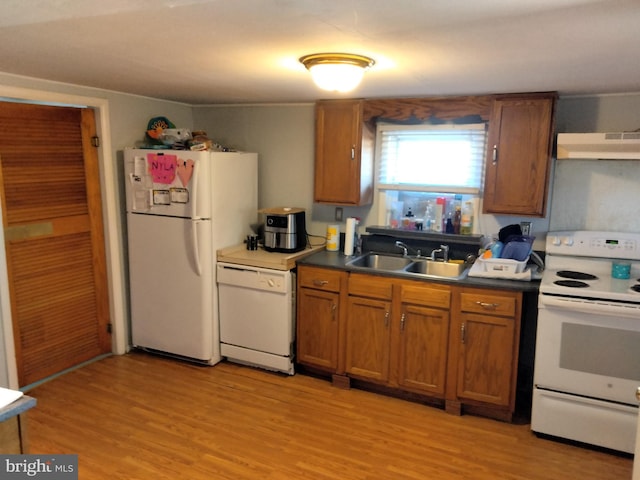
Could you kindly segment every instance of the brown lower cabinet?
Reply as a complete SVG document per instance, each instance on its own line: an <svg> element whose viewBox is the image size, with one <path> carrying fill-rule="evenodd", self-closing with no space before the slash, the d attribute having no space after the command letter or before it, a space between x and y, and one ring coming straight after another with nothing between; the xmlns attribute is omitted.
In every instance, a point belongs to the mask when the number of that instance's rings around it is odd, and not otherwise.
<svg viewBox="0 0 640 480"><path fill-rule="evenodd" d="M449 412L457 414L467 411L510 421L514 414L522 296L521 292L465 287L455 285L357 273L300 265L298 269L297 336L297 358L300 365L329 374L342 385L349 385L351 379L376 385L401 393L416 394L441 402Z"/></svg>
<svg viewBox="0 0 640 480"><path fill-rule="evenodd" d="M339 333L341 306L340 295L347 278L347 274L341 271L311 267L299 267L298 272L297 305L297 359L299 363L335 373L339 370L338 364Z"/></svg>

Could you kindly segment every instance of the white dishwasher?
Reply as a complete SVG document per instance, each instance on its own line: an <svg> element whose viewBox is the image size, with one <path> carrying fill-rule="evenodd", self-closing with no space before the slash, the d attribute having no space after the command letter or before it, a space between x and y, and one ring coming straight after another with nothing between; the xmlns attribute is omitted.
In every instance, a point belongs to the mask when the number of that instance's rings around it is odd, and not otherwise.
<svg viewBox="0 0 640 480"><path fill-rule="evenodd" d="M290 375L294 375L295 305L295 274L289 270L279 270L217 262L217 273L221 351L221 355L230 361L286 373Z"/></svg>

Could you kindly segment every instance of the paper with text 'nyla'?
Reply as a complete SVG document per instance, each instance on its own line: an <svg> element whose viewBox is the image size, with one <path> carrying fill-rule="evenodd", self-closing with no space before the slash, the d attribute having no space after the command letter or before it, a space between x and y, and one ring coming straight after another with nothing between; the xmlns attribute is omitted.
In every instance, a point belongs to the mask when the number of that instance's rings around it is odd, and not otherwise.
<svg viewBox="0 0 640 480"><path fill-rule="evenodd" d="M60 454L35 455L31 454L27 455L17 455L0 455L0 480L28 480L32 479L41 480L78 480L78 455Z"/></svg>

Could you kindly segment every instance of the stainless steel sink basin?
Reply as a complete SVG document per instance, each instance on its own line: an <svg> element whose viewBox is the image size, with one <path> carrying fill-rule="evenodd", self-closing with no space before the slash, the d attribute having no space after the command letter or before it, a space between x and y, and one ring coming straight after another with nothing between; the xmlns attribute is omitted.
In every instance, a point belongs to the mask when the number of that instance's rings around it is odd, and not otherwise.
<svg viewBox="0 0 640 480"><path fill-rule="evenodd" d="M406 271L410 273L415 273L433 276L452 278L460 277L464 274L468 266L464 264L460 263L441 262L428 260L416 260L407 267Z"/></svg>
<svg viewBox="0 0 640 480"><path fill-rule="evenodd" d="M392 255L372 253L368 253L347 263L349 267L361 268L374 271L387 271L414 276L420 276L438 278L458 279L462 278L466 275L469 265L459 263L435 261L423 258L415 258Z"/></svg>
<svg viewBox="0 0 640 480"><path fill-rule="evenodd" d="M349 266L358 267L364 267L377 270L396 271L402 270L413 262L410 258L390 255L376 254L367 254L348 263Z"/></svg>

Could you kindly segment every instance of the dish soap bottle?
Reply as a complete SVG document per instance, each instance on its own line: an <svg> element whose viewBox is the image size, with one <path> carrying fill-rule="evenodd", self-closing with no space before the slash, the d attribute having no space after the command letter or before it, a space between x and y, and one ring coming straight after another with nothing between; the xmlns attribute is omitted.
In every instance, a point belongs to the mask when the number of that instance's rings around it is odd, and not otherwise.
<svg viewBox="0 0 640 480"><path fill-rule="evenodd" d="M462 209L461 218L460 233L465 235L469 235L473 233L473 206L472 202L468 201L464 203L464 208Z"/></svg>

